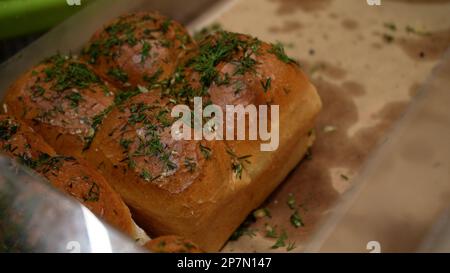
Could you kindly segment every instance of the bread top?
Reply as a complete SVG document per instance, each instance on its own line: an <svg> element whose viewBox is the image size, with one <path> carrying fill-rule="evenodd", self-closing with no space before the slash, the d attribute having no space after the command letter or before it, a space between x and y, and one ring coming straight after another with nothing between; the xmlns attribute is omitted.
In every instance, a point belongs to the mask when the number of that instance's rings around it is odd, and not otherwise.
<svg viewBox="0 0 450 273"><path fill-rule="evenodd" d="M179 68L173 80L184 83L176 88L172 88L170 95L182 97L197 96L201 94L210 98L212 103L222 106L228 105L249 104L259 105L268 104L274 104L277 97L282 97L294 89L298 89L298 83L308 81L301 71L297 62L286 55L282 44L269 44L247 35L224 31L218 31L203 38L199 43L198 53L191 57L183 68ZM193 90L186 92L187 87Z"/></svg>
<svg viewBox="0 0 450 273"><path fill-rule="evenodd" d="M156 12L139 12L118 17L95 33L88 44L84 49L82 55L89 63L93 65L99 75L119 87L124 88L140 86L149 87L158 81L169 77L175 70L182 63L196 50L196 44L182 25Z"/></svg>
<svg viewBox="0 0 450 273"><path fill-rule="evenodd" d="M160 89L157 92L177 103L184 103L192 106L193 97L203 97L204 105L215 104L219 106L224 110L226 105L281 105L289 102L291 91L293 96L310 86L309 82L296 61L287 56L281 44L269 44L247 35L223 31L218 31L203 38L199 43L199 49L197 53L187 60L185 64L179 66L168 80L160 81L156 87Z"/></svg>
<svg viewBox="0 0 450 273"><path fill-rule="evenodd" d="M113 109L105 119L92 145L91 150L102 150L111 162L115 168L121 169L126 174L136 178L143 187L156 187L173 194L182 192L203 175L203 170L209 166L208 162L211 158L214 144L203 141L185 140L177 141L172 138L171 131L171 126L174 120L170 114L173 105L168 98L162 98L159 94L150 92L138 95ZM130 179L129 183L133 183Z"/></svg>
<svg viewBox="0 0 450 273"><path fill-rule="evenodd" d="M118 194L114 192L105 179L96 171L86 166L84 162L81 162L72 157L62 156L58 155L43 139L24 123L9 116L0 115L0 141L1 153L17 159L19 163L32 169L47 179L55 187L65 193L73 197L83 204L98 216L104 219L112 225L128 234L132 235L133 231L133 225L130 213L128 209L122 201Z"/></svg>
<svg viewBox="0 0 450 273"><path fill-rule="evenodd" d="M87 147L93 138L96 129L108 108L113 104L114 98L113 94L115 89L98 77L89 65L80 61L74 57L60 55L56 55L47 59L23 75L10 87L4 100L4 112L19 118L35 128L42 128L44 137L52 135L52 139L47 140L51 145L60 136L70 135L74 137L76 145L74 153L79 154L83 148Z"/></svg>
<svg viewBox="0 0 450 273"><path fill-rule="evenodd" d="M269 44L251 36L223 31L219 31L205 38L200 43L200 54L189 64L201 75L200 79L206 86L212 103L225 107L225 105L259 105L282 104L283 100L290 91L300 92L308 81L301 71L297 62L286 55L282 44ZM216 59L214 68L202 65L204 57L211 60L211 56L221 56ZM210 74L215 77L208 76Z"/></svg>
<svg viewBox="0 0 450 273"><path fill-rule="evenodd" d="M175 103L184 103L192 107L194 97L203 97L203 107L212 104L218 105L224 112L227 105L240 106L254 105L257 109L261 105L265 106L276 105L280 106L280 116L290 112L289 108L293 107L291 102L303 97L302 92L312 87L296 61L287 56L281 44L269 44L247 35L223 31L218 31L203 38L199 43L198 53L189 59L183 66L179 66L170 79L157 85L162 96L168 98ZM268 107L268 125L271 120L270 107ZM228 125L225 120L224 128Z"/></svg>
<svg viewBox="0 0 450 273"><path fill-rule="evenodd" d="M292 96L311 86L295 61L286 56L282 46L268 44L247 35L220 31L200 41L199 53L178 67L169 79L160 81L149 91L142 94L130 92L130 98L110 112L105 119L92 145L93 152L102 151L115 167L123 170L126 175L131 175L145 187L156 187L170 194L176 194L186 191L194 182L202 180L203 173L212 169L226 177L232 177L236 180L242 179L245 168L251 166L252 154L247 153L248 150L256 152L259 141L219 141L173 140L170 131L173 120L170 116L171 109L177 104L186 104L192 107L194 97L201 96L204 101L203 107L213 102L225 109L225 105L264 105L277 104L288 105ZM246 145L250 145L251 149L241 149ZM214 159L209 163L210 155L214 155ZM128 183L134 183L131 178Z"/></svg>

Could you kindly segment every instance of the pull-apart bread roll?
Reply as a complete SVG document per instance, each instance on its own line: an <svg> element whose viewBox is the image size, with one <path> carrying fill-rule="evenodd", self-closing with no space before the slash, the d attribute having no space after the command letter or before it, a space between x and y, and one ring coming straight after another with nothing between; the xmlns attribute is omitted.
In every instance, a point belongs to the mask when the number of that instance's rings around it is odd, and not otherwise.
<svg viewBox="0 0 450 273"><path fill-rule="evenodd" d="M296 63L286 55L281 45L270 45L248 36L226 32L220 32L201 41L199 52L177 68L169 80L162 81L146 93L138 95L113 110L104 120L87 154L87 158L106 176L108 180L130 206L140 226L153 235L175 234L190 239L206 251L216 251L220 249L232 233L252 210L259 206L300 160L312 142L311 130L321 106L320 98ZM203 107L212 103L221 106L228 105L279 105L279 121L269 129L279 126L279 141L273 151L261 151L262 140L207 141L203 140L175 140L171 137L170 130L174 120L169 114L176 104L186 104L193 107L194 97L203 97ZM268 112L268 123L272 120L272 112Z"/></svg>
<svg viewBox="0 0 450 273"><path fill-rule="evenodd" d="M150 92L133 97L126 103L116 108L105 118L99 131L86 154L89 162L98 168L130 207L138 224L152 236L175 234L191 239L201 247L209 245L215 232L205 233L212 217L218 213L216 206L210 206L215 202L225 203L221 194L228 190L222 179L231 176L228 166L229 161L223 143L202 141L176 141L172 139L170 110L172 106L168 100ZM228 235L215 245L216 250Z"/></svg>
<svg viewBox="0 0 450 273"><path fill-rule="evenodd" d="M114 88L95 74L89 65L69 56L55 55L33 68L18 79L9 89L4 99L3 110L6 114L14 116L25 122L44 138L59 154L74 156L78 158L82 157L83 150L87 148L95 134L97 128L105 114L109 111L114 99Z"/></svg>
<svg viewBox="0 0 450 273"><path fill-rule="evenodd" d="M148 13L143 13L130 14L119 17L94 34L87 47L83 51L83 56L95 69L100 76L119 87L126 88L130 86L135 87L139 85L143 87L150 86L158 82L158 80L168 78L183 61L195 51L196 47L190 36L182 25L156 12Z"/></svg>
<svg viewBox="0 0 450 273"><path fill-rule="evenodd" d="M130 212L123 202L120 197L97 171L86 166L84 162L81 162L72 157L62 156L58 155L34 130L24 123L8 116L0 115L0 149L1 153L17 159L18 163L22 164L32 169L45 178L56 188L76 199L83 204L99 217L118 229L135 238L138 236L138 230L131 218Z"/></svg>

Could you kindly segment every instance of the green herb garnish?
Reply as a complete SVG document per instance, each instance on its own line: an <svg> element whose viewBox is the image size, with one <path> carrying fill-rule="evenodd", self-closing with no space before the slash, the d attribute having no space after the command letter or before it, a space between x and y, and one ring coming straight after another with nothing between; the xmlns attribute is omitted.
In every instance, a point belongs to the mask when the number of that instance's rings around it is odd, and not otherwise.
<svg viewBox="0 0 450 273"><path fill-rule="evenodd" d="M210 41L209 40L201 44L199 54L191 60L189 64L195 71L199 72L201 76L200 81L205 87L209 87L218 74L218 72L216 69L216 65L223 61L230 60L233 54L237 52L245 43L245 42L239 40L236 34L223 31L219 31L217 35L217 39Z"/></svg>
<svg viewBox="0 0 450 273"><path fill-rule="evenodd" d="M146 58L149 56L149 53L151 49L151 45L147 42L145 40L142 42L141 59L141 63L144 63Z"/></svg>
<svg viewBox="0 0 450 273"><path fill-rule="evenodd" d="M214 23L211 25L203 28L199 31L194 33L194 36L193 36L195 40L199 41L203 40L206 37L215 33L219 31L223 31L223 30L222 26L218 23Z"/></svg>
<svg viewBox="0 0 450 273"><path fill-rule="evenodd" d="M75 160L71 157L57 156L51 156L45 153L40 153L37 158L33 158L28 155L26 153L18 155L18 161L22 164L30 168L35 170L38 169L44 174L51 170L57 170L59 169L61 165L63 160L69 161L71 160Z"/></svg>
<svg viewBox="0 0 450 273"><path fill-rule="evenodd" d="M268 208L262 208L257 210L256 209L253 213L253 216L257 219L267 217L271 218L271 214Z"/></svg>
<svg viewBox="0 0 450 273"><path fill-rule="evenodd" d="M296 243L294 242L289 242L289 243L286 249L288 252L291 251L296 248Z"/></svg>
<svg viewBox="0 0 450 273"><path fill-rule="evenodd" d="M127 82L128 81L128 77L127 73L122 70L123 69L117 68L110 68L107 73L110 77L111 76L117 80L123 83Z"/></svg>
<svg viewBox="0 0 450 273"><path fill-rule="evenodd" d="M71 92L64 97L70 101L70 103L71 107L74 108L78 107L79 103L84 100L83 99L82 95L78 92Z"/></svg>
<svg viewBox="0 0 450 273"><path fill-rule="evenodd" d="M166 48L170 48L172 46L172 42L171 41L166 39L161 39L163 40L160 40L161 47L162 46Z"/></svg>
<svg viewBox="0 0 450 273"><path fill-rule="evenodd" d="M169 18L167 18L161 25L161 29L164 34L167 33L172 22L173 21Z"/></svg>
<svg viewBox="0 0 450 273"><path fill-rule="evenodd" d="M159 78L163 73L163 71L161 67L159 67L151 76L145 75L143 76L143 80L147 82L150 86L156 83Z"/></svg>
<svg viewBox="0 0 450 273"><path fill-rule="evenodd" d="M122 138L123 139L120 139L119 143L123 149L128 150L130 145L130 144L134 141L130 139L126 139Z"/></svg>
<svg viewBox="0 0 450 273"><path fill-rule="evenodd" d="M146 181L149 182L153 180L153 178L152 174L148 171L144 169L141 173L140 176L142 178Z"/></svg>
<svg viewBox="0 0 450 273"><path fill-rule="evenodd" d="M95 75L93 71L88 68L85 64L74 61L68 56L63 56L58 54L48 58L45 62L50 64L50 66L43 70L46 76L43 80L46 82L54 81L52 88L56 91L61 92L68 89L79 88L83 89L89 87L90 84L101 83L101 81L99 77Z"/></svg>
<svg viewBox="0 0 450 273"><path fill-rule="evenodd" d="M210 159L212 152L211 148L205 146L200 143L199 146L200 146L200 150L203 155L205 158L206 159Z"/></svg>
<svg viewBox="0 0 450 273"><path fill-rule="evenodd" d="M35 85L31 87L32 92L32 96L34 97L38 97L43 96L46 90L41 86L39 85Z"/></svg>
<svg viewBox="0 0 450 273"><path fill-rule="evenodd" d="M236 66L236 71L235 69L234 75L243 75L248 72L254 72L255 70L255 66L256 66L258 62L253 58L251 56L249 52L245 52L243 57L237 61L233 62Z"/></svg>
<svg viewBox="0 0 450 273"><path fill-rule="evenodd" d="M281 234L278 238L274 245L270 248L275 249L286 246L285 239L286 241L288 237L286 231L283 230Z"/></svg>
<svg viewBox="0 0 450 273"><path fill-rule="evenodd" d="M10 120L4 120L0 121L0 139L4 141L6 141L10 140L12 136L13 136L17 133L19 129L19 125L15 123L14 123Z"/></svg>
<svg viewBox="0 0 450 273"><path fill-rule="evenodd" d="M290 220L291 224L295 227L297 228L300 227L304 226L304 224L298 212L298 210L294 210L296 211L291 215Z"/></svg>
<svg viewBox="0 0 450 273"><path fill-rule="evenodd" d="M277 232L276 231L276 227L271 226L271 225L266 223L265 226L266 232L265 236L269 238L277 238L278 236Z"/></svg>
<svg viewBox="0 0 450 273"><path fill-rule="evenodd" d="M427 36L431 35L431 32L430 32L419 30L413 27L408 25L408 26L405 27L406 32L409 33L410 33L422 36Z"/></svg>
<svg viewBox="0 0 450 273"><path fill-rule="evenodd" d="M255 230L251 229L250 227L256 220L253 216L252 214L251 214L247 216L247 217L244 221L235 231L230 237L229 240L233 241L238 240L241 236L246 235L250 237L254 237L255 235Z"/></svg>
<svg viewBox="0 0 450 273"><path fill-rule="evenodd" d="M168 116L169 112L170 111L166 108L160 110L156 116L157 121L164 127L168 127L172 125L172 122Z"/></svg>
<svg viewBox="0 0 450 273"><path fill-rule="evenodd" d="M115 35L121 33L125 31L129 31L133 28L132 27L129 23L118 21L120 22L118 22L107 27L105 29L106 32L111 35Z"/></svg>
<svg viewBox="0 0 450 273"><path fill-rule="evenodd" d="M248 164L252 163L247 159L251 157L251 155L237 156L231 149L227 149L227 153L231 156L232 160L231 166L232 170L235 174L236 178L241 179L242 177L242 173L244 169L244 164Z"/></svg>
<svg viewBox="0 0 450 273"><path fill-rule="evenodd" d="M91 202L95 202L99 200L100 192L100 188L97 183L93 182L92 182L91 186L88 192L86 197L84 199L85 202L89 201Z"/></svg>
<svg viewBox="0 0 450 273"><path fill-rule="evenodd" d="M184 161L184 165L190 172L194 172L196 168L196 163L194 159L189 157L186 157Z"/></svg>
<svg viewBox="0 0 450 273"><path fill-rule="evenodd" d="M283 44L279 42L275 43L277 44L272 44L272 48L268 50L268 52L273 54L280 60L285 63L289 64L291 63L296 64L298 65L297 61L289 57L285 52Z"/></svg>
<svg viewBox="0 0 450 273"><path fill-rule="evenodd" d="M291 192L288 196L287 205L288 205L290 209L296 209L296 201L294 196Z"/></svg>
<svg viewBox="0 0 450 273"><path fill-rule="evenodd" d="M270 89L271 85L271 80L272 80L270 77L265 80L267 81L262 81L262 80L260 81L264 91L264 93L268 93L266 92Z"/></svg>
<svg viewBox="0 0 450 273"><path fill-rule="evenodd" d="M99 126L100 126L104 118L112 111L113 107L113 105L111 105L103 110L103 111L96 115L92 118L91 127L89 131L89 134L84 138L85 144L83 148L83 151L88 150L90 146Z"/></svg>
<svg viewBox="0 0 450 273"><path fill-rule="evenodd" d="M385 27L392 31L396 31L397 29L396 25L394 23L390 22L386 22L385 24L384 22L384 27Z"/></svg>
<svg viewBox="0 0 450 273"><path fill-rule="evenodd" d="M383 34L383 38L386 43L392 43L394 40L395 39L394 36L393 36L389 34Z"/></svg>
<svg viewBox="0 0 450 273"><path fill-rule="evenodd" d="M127 40L126 40L129 45L131 46L135 46L137 44L137 40L133 32L131 31L129 32L127 32L126 37L127 35Z"/></svg>

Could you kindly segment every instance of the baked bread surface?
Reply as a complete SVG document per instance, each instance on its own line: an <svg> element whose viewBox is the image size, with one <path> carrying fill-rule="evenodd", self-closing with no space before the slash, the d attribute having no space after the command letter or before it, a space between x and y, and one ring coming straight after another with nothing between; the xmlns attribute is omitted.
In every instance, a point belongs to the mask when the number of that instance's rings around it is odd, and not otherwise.
<svg viewBox="0 0 450 273"><path fill-rule="evenodd" d="M143 87L150 86L162 79L168 78L180 64L184 62L196 49L195 43L182 25L171 19L156 12L141 12L121 16L106 25L95 33L88 44L83 50L82 57L91 64L99 75L120 88L135 87L139 85Z"/></svg>
<svg viewBox="0 0 450 273"><path fill-rule="evenodd" d="M3 101L3 112L8 115L12 115L28 124L50 144L59 154L82 158L83 151L88 148L103 117L109 110L114 100L114 88L95 74L92 67L72 56L54 55L26 72L9 88Z"/></svg>

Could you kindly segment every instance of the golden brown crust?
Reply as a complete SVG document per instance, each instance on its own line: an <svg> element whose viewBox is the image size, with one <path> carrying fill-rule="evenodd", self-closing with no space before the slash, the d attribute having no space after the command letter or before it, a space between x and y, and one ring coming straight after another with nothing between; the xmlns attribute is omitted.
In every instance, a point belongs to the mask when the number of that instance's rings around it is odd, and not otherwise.
<svg viewBox="0 0 450 273"><path fill-rule="evenodd" d="M170 128L173 119L170 115L172 104L156 95L150 93L137 95L124 104L112 110L103 122L102 127L92 145L89 155L96 157L97 151L109 151L108 158L114 167L129 176L135 177L148 187L155 186L171 193L180 193L201 175L205 159L201 152L199 143L192 141L176 141L172 139Z"/></svg>
<svg viewBox="0 0 450 273"><path fill-rule="evenodd" d="M99 75L110 82L121 88L141 86L150 86L159 80L167 78L174 72L178 65L182 64L195 50L196 46L186 30L182 25L156 12L139 12L141 13L128 14L115 19L93 35L89 44L83 51L83 57L93 65Z"/></svg>
<svg viewBox="0 0 450 273"><path fill-rule="evenodd" d="M156 94L149 93L136 96L125 104L113 110L104 121L98 133L86 155L89 162L96 166L107 177L113 186L133 209L140 225L152 235L175 234L185 234L187 238L192 238L185 227L186 223L193 225L199 225L205 215L210 213L208 204L212 198L218 194L217 190L226 187L221 179L204 180L205 176L222 178L229 173L228 166L224 164L229 158L220 158L226 155L225 149L222 142L174 141L170 135L170 126L163 121L170 120L170 113L165 112L164 118L160 113L168 107L167 100ZM199 200L195 197L204 194ZM202 183L200 187L193 184ZM169 222L168 217L173 218ZM174 220L177 224L173 225Z"/></svg>
<svg viewBox="0 0 450 273"><path fill-rule="evenodd" d="M147 242L144 247L154 253L202 253L203 251L197 246L194 243L179 236L171 235L161 236L153 239Z"/></svg>
<svg viewBox="0 0 450 273"><path fill-rule="evenodd" d="M208 90L212 102L223 107L226 105L247 105L252 104L256 106L263 105L277 105L286 99L288 93L300 85L304 85L307 81L306 77L300 70L296 61L291 59L284 54L284 51L280 45L272 45L243 34L227 33L243 45L236 46L236 50L227 58L216 65L217 77L223 81L214 80L211 84ZM231 39L224 36L224 32L219 32L203 40L200 45L211 46L217 43L216 41L222 39ZM222 79L227 79L226 83Z"/></svg>
<svg viewBox="0 0 450 273"><path fill-rule="evenodd" d="M73 157L59 156L43 139L24 123L8 116L0 115L0 141L1 153L16 158L18 162L31 168L44 177L48 179L53 186L76 199L83 204L99 217L103 219L120 230L133 236L134 228L130 212L117 193L113 191L111 187L103 177L96 171L86 166L84 162L80 162Z"/></svg>
<svg viewBox="0 0 450 273"><path fill-rule="evenodd" d="M89 65L69 56L55 55L32 69L19 78L9 89L4 100L3 111L22 120L32 127L60 154L69 155L81 158L84 148L90 144L102 115L113 103L113 97L114 89L95 75Z"/></svg>

